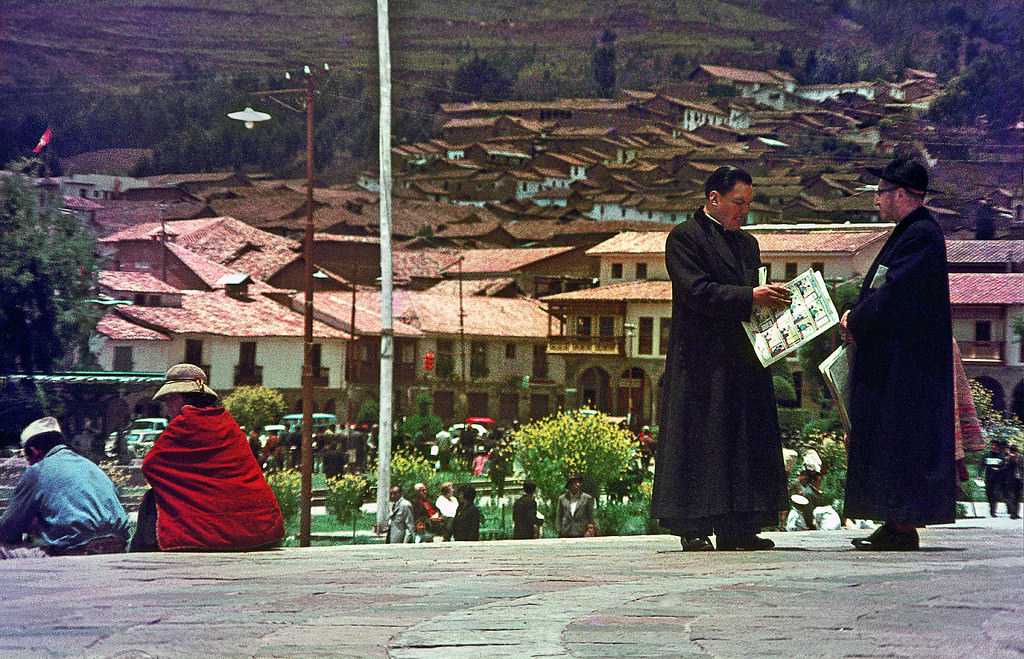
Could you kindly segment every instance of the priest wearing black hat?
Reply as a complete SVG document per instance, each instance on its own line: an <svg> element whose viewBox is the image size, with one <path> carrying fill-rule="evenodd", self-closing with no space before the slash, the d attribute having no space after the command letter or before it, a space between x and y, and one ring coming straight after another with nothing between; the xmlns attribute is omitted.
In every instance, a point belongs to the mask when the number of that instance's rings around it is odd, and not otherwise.
<svg viewBox="0 0 1024 659"><path fill-rule="evenodd" d="M881 551L917 550L920 544L916 528L929 524L952 523L955 518L954 422L951 318L946 250L943 233L923 203L929 191L927 169L913 159L897 158L881 170L868 168L879 180L875 201L883 221L897 223L865 277L857 303L843 315L841 325L844 338L856 346L851 379L849 450L845 507L846 517L885 520L872 536L852 541L857 549Z"/></svg>

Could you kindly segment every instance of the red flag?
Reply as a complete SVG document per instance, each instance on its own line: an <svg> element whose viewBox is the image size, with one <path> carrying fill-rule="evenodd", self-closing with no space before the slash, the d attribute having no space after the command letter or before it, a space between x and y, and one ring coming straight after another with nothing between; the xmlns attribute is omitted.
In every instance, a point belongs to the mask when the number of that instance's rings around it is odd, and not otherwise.
<svg viewBox="0 0 1024 659"><path fill-rule="evenodd" d="M48 127L43 134L40 139L37 145L33 151L33 153L38 153L46 146L50 143L52 135L50 127Z"/></svg>

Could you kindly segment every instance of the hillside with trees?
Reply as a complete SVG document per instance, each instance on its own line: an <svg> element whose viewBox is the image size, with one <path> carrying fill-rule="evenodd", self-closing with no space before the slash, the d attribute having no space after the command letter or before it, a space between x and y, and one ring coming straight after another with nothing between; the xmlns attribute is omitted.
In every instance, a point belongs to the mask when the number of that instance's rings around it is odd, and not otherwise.
<svg viewBox="0 0 1024 659"><path fill-rule="evenodd" d="M411 0L391 4L394 134L397 142L433 136L436 108L443 102L613 96L621 89L647 89L684 79L700 63L786 70L804 84L898 78L907 67L936 71L947 90L932 108L931 119L952 125L972 124L981 113L994 126L1020 120L1022 96L1021 29L1024 7L1015 0L888 2L884 0L653 0L642 2L555 3L549 0L479 0L468 4ZM251 132L225 118L226 113L255 103L253 91L286 88L283 71L307 63L330 62L334 73L318 87L316 150L318 171L330 178L345 176L376 157L376 19L372 5L356 1L248 3L214 0L199 4L178 0L156 0L142 4L118 0L12 1L4 3L0 51L6 64L0 72L0 162L28 154L47 126L52 127L51 167L58 168L57 158L104 148L149 148L154 153L133 172L141 175L254 166L284 176L301 170L305 129L301 117L267 101L260 101L276 118ZM83 24L82 15L102 16L100 23Z"/></svg>

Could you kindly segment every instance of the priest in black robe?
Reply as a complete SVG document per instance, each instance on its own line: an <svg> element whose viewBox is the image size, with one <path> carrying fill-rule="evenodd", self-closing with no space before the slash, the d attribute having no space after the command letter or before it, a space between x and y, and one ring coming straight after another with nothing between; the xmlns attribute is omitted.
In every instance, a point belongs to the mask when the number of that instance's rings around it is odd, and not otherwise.
<svg viewBox="0 0 1024 659"><path fill-rule="evenodd" d="M918 526L954 522L957 491L954 460L954 412L951 315L946 248L943 232L923 204L929 186L926 167L911 159L898 158L882 170L868 169L880 179L875 200L882 220L898 223L865 276L858 301L842 318L843 336L856 346L851 379L849 448L845 508L846 516L885 521L870 537L853 540L856 549L900 551L919 548Z"/></svg>
<svg viewBox="0 0 1024 659"><path fill-rule="evenodd" d="M719 167L705 183L705 206L671 230L666 243L666 264L672 282L673 304L671 328L664 379L664 392L651 515L680 538L685 551L715 550L709 538L714 533L718 550L772 549L773 541L756 535L763 527L778 524L780 511L787 509L786 480L771 372L761 365L740 322L749 320L754 304L778 308L789 306L791 295L784 286L759 285L760 252L756 238L741 230L752 199L752 179L748 173L736 167Z"/></svg>

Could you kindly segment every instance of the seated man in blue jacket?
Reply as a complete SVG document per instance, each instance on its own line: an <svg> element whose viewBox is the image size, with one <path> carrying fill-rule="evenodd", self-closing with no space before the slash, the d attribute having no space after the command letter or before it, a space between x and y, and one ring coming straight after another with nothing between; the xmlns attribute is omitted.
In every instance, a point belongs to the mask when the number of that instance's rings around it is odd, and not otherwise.
<svg viewBox="0 0 1024 659"><path fill-rule="evenodd" d="M56 418L44 417L28 425L21 434L22 449L29 464L18 483L9 505L0 521L0 558L37 555L74 555L124 552L126 546L129 522L112 482L94 463L76 453L64 443L64 436ZM30 547L23 546L24 535L29 535Z"/></svg>

